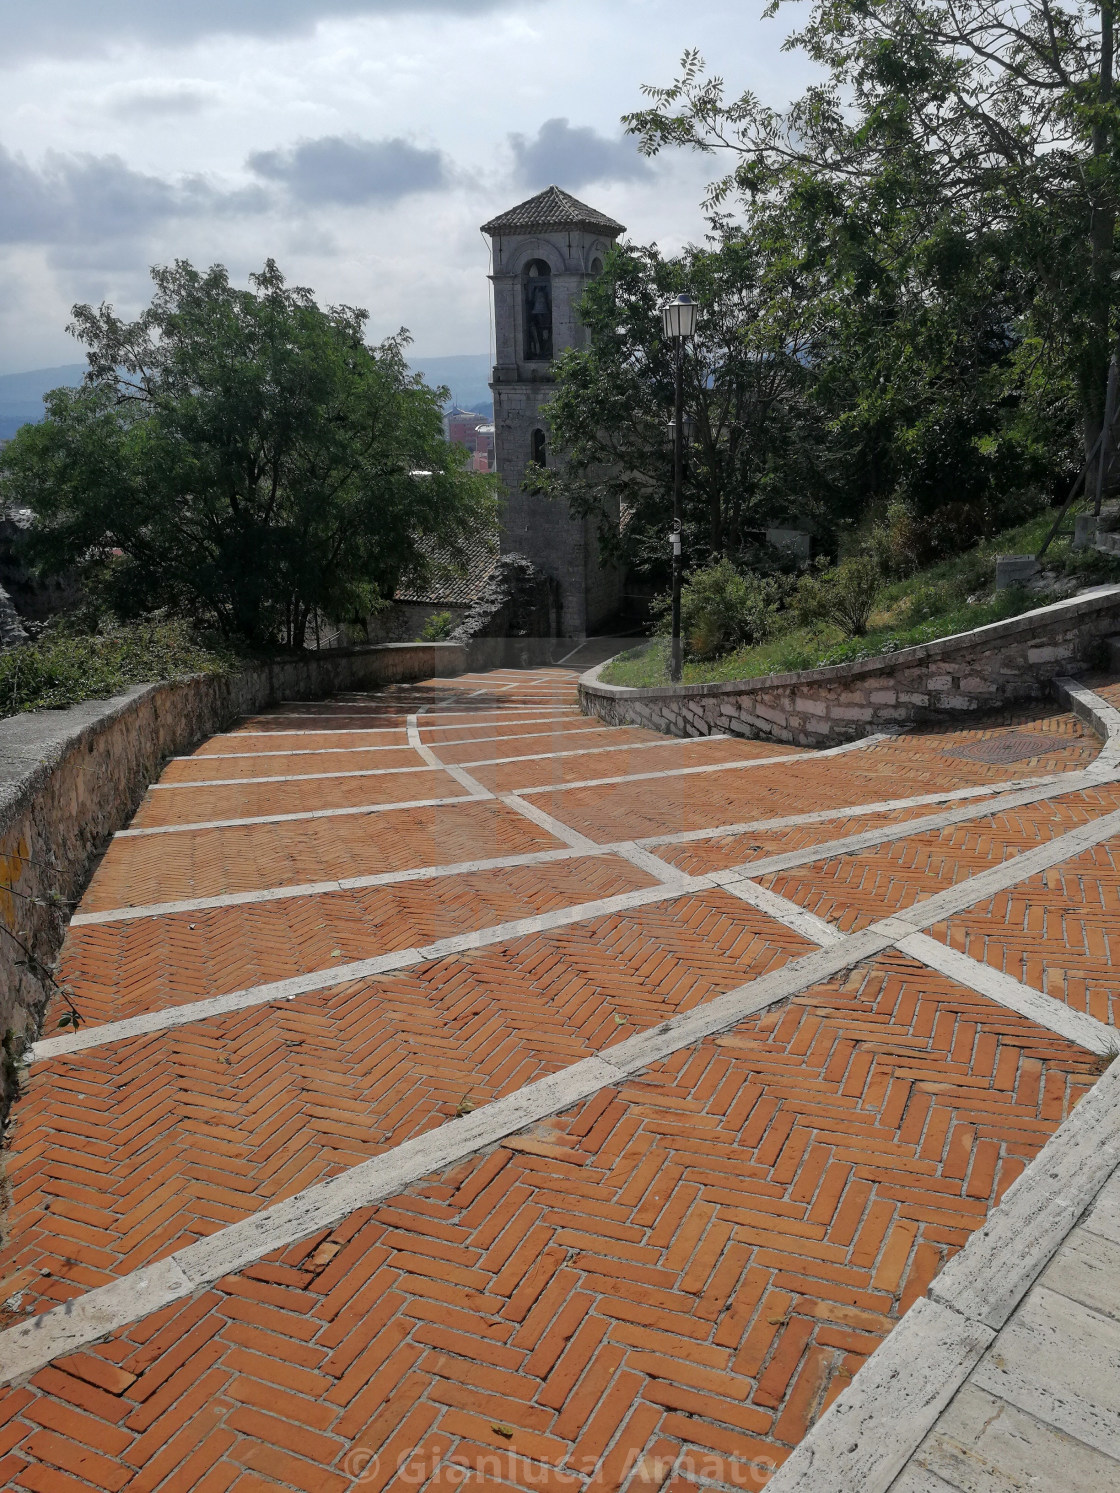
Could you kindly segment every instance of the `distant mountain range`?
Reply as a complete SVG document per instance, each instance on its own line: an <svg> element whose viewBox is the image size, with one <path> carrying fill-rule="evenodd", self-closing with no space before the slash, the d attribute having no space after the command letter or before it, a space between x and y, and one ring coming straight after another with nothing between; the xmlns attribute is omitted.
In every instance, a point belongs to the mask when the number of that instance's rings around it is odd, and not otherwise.
<svg viewBox="0 0 1120 1493"><path fill-rule="evenodd" d="M86 370L84 362L0 376L0 439L9 438L22 424L40 420L44 414L43 395L56 387L79 385ZM492 413L492 397L489 390L490 360L487 354L423 358L418 356L411 365L431 385L445 385L450 389L451 404L484 413Z"/></svg>
<svg viewBox="0 0 1120 1493"><path fill-rule="evenodd" d="M0 439L7 439L24 423L38 421L44 414L43 395L55 387L79 385L86 369L84 362L0 376Z"/></svg>

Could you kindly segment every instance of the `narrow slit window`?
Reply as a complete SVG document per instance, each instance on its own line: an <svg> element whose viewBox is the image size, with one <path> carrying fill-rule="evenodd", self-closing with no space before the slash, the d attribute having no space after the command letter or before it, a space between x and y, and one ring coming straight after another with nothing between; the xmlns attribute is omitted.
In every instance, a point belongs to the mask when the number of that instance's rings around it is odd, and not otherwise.
<svg viewBox="0 0 1120 1493"><path fill-rule="evenodd" d="M533 430L531 437L531 461L541 467L547 466L547 445L545 432L539 428Z"/></svg>

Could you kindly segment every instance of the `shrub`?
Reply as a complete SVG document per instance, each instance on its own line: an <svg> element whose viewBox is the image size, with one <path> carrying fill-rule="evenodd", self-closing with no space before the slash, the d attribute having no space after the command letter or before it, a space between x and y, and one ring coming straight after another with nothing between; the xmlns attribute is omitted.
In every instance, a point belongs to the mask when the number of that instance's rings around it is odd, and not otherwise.
<svg viewBox="0 0 1120 1493"><path fill-rule="evenodd" d="M419 635L422 641L439 641L447 639L453 630L453 618L449 611L433 613L426 621Z"/></svg>
<svg viewBox="0 0 1120 1493"><path fill-rule="evenodd" d="M34 709L63 708L86 699L106 698L138 684L174 678L201 672L218 672L236 665L237 655L227 646L201 638L183 620L155 618L141 623L117 626L97 634L81 632L80 625L58 620L38 640L0 653L0 717Z"/></svg>
<svg viewBox="0 0 1120 1493"><path fill-rule="evenodd" d="M870 536L869 549L879 569L886 576L905 577L919 569L928 559L929 543L922 523L903 502L896 500L889 504L884 519L875 525Z"/></svg>
<svg viewBox="0 0 1120 1493"><path fill-rule="evenodd" d="M688 656L701 659L712 658L740 647L762 643L773 633L782 588L779 581L737 571L730 561L725 558L692 573L681 594L681 633ZM665 633L671 630L671 596L661 596L654 604L658 632Z"/></svg>
<svg viewBox="0 0 1120 1493"><path fill-rule="evenodd" d="M870 617L881 583L881 573L875 559L869 555L849 558L835 568L803 576L798 585L795 603L800 620L807 625L823 622L835 623L848 637L861 637L866 633Z"/></svg>

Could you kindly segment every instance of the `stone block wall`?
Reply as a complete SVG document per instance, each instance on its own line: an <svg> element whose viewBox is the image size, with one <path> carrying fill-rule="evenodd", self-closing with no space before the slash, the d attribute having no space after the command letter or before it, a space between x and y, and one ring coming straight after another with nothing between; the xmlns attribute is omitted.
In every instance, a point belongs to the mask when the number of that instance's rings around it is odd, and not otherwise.
<svg viewBox="0 0 1120 1493"><path fill-rule="evenodd" d="M31 712L0 721L0 1028L8 1058L0 1070L0 1116L11 1099L12 1060L35 1033L49 990L48 972L61 944L69 909L78 900L112 834L126 823L168 757L183 753L234 720L282 700L317 698L340 691L461 672L468 666L465 647L440 642L339 650L248 668L231 675L199 675L180 681L141 686L110 700L84 702L67 710Z"/></svg>
<svg viewBox="0 0 1120 1493"><path fill-rule="evenodd" d="M600 683L602 665L581 677L579 689L582 710L609 723L641 725L679 737L725 733L804 746L833 746L885 729L900 729L930 721L962 717L1016 702L1044 698L1054 676L1077 674L1106 662L1106 638L1120 631L1120 586L1110 586L965 633L876 658L798 673L721 683L638 689Z"/></svg>

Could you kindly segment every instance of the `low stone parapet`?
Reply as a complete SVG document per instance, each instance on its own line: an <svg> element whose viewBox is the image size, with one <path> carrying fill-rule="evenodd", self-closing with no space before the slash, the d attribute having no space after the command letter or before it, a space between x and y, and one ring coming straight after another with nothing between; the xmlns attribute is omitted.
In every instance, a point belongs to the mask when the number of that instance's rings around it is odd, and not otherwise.
<svg viewBox="0 0 1120 1493"><path fill-rule="evenodd" d="M126 824L167 758L189 751L196 743L235 720L283 700L309 699L401 681L462 673L468 666L468 649L453 643L414 643L334 650L253 666L228 674L196 675L183 680L140 686L109 700L87 701L67 709L30 712L0 721L0 1026L6 1058L0 1069L0 1114L10 1098L16 1057L29 1036L34 1034L49 992L49 969L60 945L71 905L77 901L112 834Z"/></svg>
<svg viewBox="0 0 1120 1493"><path fill-rule="evenodd" d="M1076 674L1106 662L1106 638L1120 630L1120 586L1108 586L964 633L868 659L802 672L715 683L636 688L605 684L599 677L606 663L583 675L578 686L582 710L609 723L639 725L680 737L726 733L805 746L833 746L884 729L900 729L928 721L962 716L1044 696L1054 676Z"/></svg>

